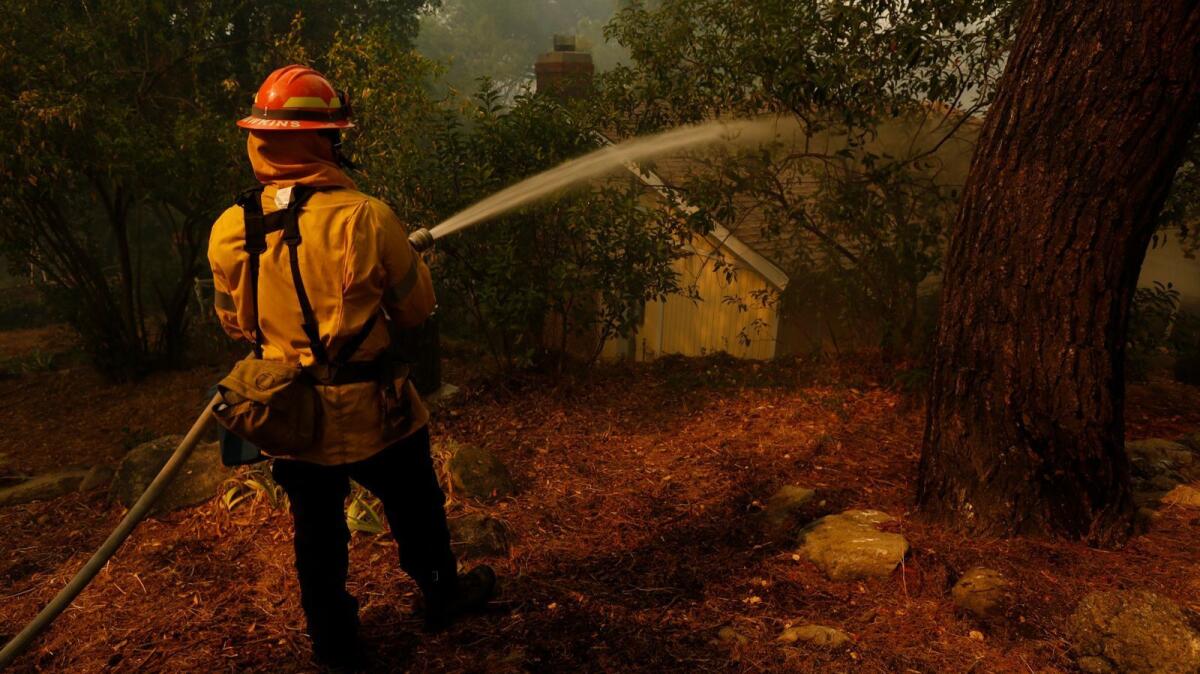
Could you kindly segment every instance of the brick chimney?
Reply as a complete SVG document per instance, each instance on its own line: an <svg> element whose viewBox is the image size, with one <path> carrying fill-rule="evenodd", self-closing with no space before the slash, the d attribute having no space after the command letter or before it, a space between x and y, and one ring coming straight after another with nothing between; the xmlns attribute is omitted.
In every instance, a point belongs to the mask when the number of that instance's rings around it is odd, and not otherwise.
<svg viewBox="0 0 1200 674"><path fill-rule="evenodd" d="M554 51L540 55L535 62L536 85L538 93L545 93L562 99L585 98L591 91L594 72L594 66L590 52L577 50L577 41L575 35L554 35Z"/></svg>

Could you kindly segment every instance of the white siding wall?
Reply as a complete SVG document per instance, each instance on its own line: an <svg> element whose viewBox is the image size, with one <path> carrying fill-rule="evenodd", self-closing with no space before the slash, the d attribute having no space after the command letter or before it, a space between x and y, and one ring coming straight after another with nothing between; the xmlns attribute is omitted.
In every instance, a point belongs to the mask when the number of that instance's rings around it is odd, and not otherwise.
<svg viewBox="0 0 1200 674"><path fill-rule="evenodd" d="M700 297L696 300L680 295L670 296L665 303L653 302L646 305L644 318L635 339L637 360L649 360L663 354L698 356L723 351L740 358L767 359L774 357L778 324L775 303L765 307L751 296L770 287L755 270L739 264L734 279L728 281L724 270L715 270L709 256L713 254L712 245L698 237L694 243L696 252L676 262L675 267L684 286L694 283ZM726 298L736 298L748 305L744 310Z"/></svg>

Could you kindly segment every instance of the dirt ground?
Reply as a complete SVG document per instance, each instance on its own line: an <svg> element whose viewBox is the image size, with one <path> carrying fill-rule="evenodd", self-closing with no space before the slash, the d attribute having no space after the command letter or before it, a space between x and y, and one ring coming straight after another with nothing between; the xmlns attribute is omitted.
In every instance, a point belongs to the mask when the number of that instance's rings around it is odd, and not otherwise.
<svg viewBox="0 0 1200 674"><path fill-rule="evenodd" d="M354 534L350 588L361 600L364 631L380 671L516 672L520 671L1075 672L1064 635L1065 619L1081 596L1096 589L1149 588L1200 611L1200 510L1166 509L1151 530L1115 552L1051 541L968 539L919 521L911 505L922 424L921 407L888 387L891 378L864 364L752 364L710 359L605 367L590 375L555 383L535 378L503 388L476 385L434 425L434 436L483 445L509 464L520 494L491 507L449 498L450 517L484 510L506 522L514 543L509 558L490 559L504 582L490 613L428 638L409 613L414 586L398 571L391 537ZM18 672L312 672L294 581L288 516L260 499L229 510L218 500L144 524L89 588L15 667ZM0 382L1 451L30 471L117 457L130 435L178 432L187 426L215 372L206 370L160 375L136 385L113 387L69 374ZM75 495L0 511L0 636L14 634L78 568L123 514L98 495ZM832 509L867 506L895 515L913 550L901 569L887 580L831 582L792 549L762 540L753 517L774 490L785 483L817 488ZM1200 430L1200 389L1157 383L1130 390L1129 437L1171 437ZM957 574L982 563L1014 578L1017 600L1008 617L984 624L955 611L947 590ZM853 635L851 646L832 651L775 642L784 627L806 621L838 627ZM716 633L728 625L744 635L745 643L719 642Z"/></svg>

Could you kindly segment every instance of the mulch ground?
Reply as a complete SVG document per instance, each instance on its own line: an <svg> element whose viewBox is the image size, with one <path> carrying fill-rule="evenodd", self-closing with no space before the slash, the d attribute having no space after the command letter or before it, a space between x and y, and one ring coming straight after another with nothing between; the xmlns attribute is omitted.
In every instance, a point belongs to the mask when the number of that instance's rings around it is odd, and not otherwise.
<svg viewBox="0 0 1200 674"><path fill-rule="evenodd" d="M0 420L0 475L35 475L46 472L115 463L132 447L165 434L185 433L208 398L208 391L228 369L218 365L182 371L157 372L142 380L120 384L108 383L86 363L76 349L75 337L66 325L52 325L40 328L0 331Z"/></svg>
<svg viewBox="0 0 1200 674"><path fill-rule="evenodd" d="M911 511L922 424L921 408L886 386L891 379L864 365L749 364L714 358L606 368L584 377L555 382L536 378L506 387L469 386L465 399L434 425L435 436L484 445L509 464L521 493L490 507L450 497L450 517L483 510L507 522L514 541L510 557L490 561L504 579L501 594L489 613L432 638L421 635L409 608L414 587L398 570L390 536L354 534L351 589L361 600L365 637L375 650L380 671L538 671L1039 672L1074 671L1064 633L1065 619L1083 594L1100 589L1145 587L1200 611L1200 511L1168 508L1149 531L1115 552L1048 540L972 540L924 523ZM142 525L95 582L17 664L15 671L128 672L311 672L293 575L288 516L260 499L229 509L218 500ZM75 495L0 511L0 634L14 634L78 568L122 515L99 496ZM763 502L784 483L816 487L830 510L867 506L894 514L913 551L892 578L866 582L831 582L792 549L762 540L753 521ZM178 432L188 425L210 371L161 376L131 388L95 388L121 404L103 412L106 431L92 432L88 414L63 414L40 426L14 416L19 407L0 409L4 423L45 437L2 438L9 453L34 443L50 458L28 467L77 462L75 451L119 455L118 410L157 433ZM1129 437L1174 436L1200 429L1200 390L1158 383L1130 390ZM955 611L947 592L957 574L983 563L1015 579L1017 602L1007 618L984 624ZM806 621L840 628L854 636L851 646L833 651L775 642L784 627ZM37 393L48 416L69 402L48 388ZM717 632L728 625L745 637L744 643L717 641ZM109 449L84 450L89 442Z"/></svg>

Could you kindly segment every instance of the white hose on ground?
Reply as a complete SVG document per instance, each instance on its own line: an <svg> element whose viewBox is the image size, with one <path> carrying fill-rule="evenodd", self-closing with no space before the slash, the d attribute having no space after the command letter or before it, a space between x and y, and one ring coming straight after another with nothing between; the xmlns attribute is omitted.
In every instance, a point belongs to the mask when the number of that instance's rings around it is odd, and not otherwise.
<svg viewBox="0 0 1200 674"><path fill-rule="evenodd" d="M0 670L7 668L17 657L27 649L36 637L56 619L87 586L115 553L137 525L147 515L154 504L182 467L194 449L205 427L213 418L212 408L220 399L215 396L205 408L162 469L106 540L72 579L35 618L0 650Z"/></svg>

